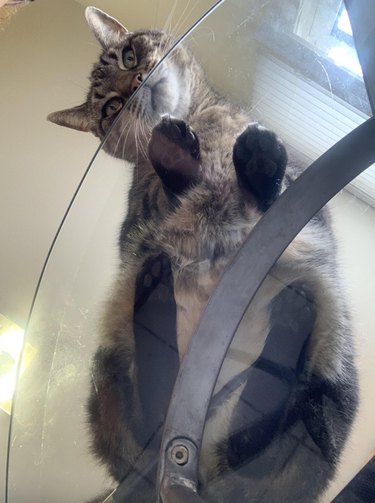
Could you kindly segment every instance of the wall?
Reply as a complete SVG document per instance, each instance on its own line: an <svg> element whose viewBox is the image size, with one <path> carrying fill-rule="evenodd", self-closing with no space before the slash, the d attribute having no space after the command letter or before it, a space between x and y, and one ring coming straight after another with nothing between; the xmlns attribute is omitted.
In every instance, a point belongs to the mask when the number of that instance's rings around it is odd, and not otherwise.
<svg viewBox="0 0 375 503"><path fill-rule="evenodd" d="M87 86L87 75L90 63L96 56L98 49L92 38L83 18L83 7L70 0L41 0L20 10L0 36L1 93L0 102L2 121L0 141L1 194L0 205L2 243L0 249L0 311L21 326L25 325L32 298L40 272L53 238L70 201L97 145L97 141L88 135L82 135L67 130L63 132L46 121L47 113L83 100Z"/></svg>
<svg viewBox="0 0 375 503"><path fill-rule="evenodd" d="M72 0L39 0L33 4L20 10L4 31L0 32L0 63L2 70L0 104L2 117L6 118L1 131L0 142L1 193L0 204L2 245L0 249L0 312L19 324L25 326L31 302L43 264L55 234L70 201L98 144L95 138L70 130L58 128L45 120L48 112L81 103L84 99L88 83L87 78L92 64L100 50L99 46L88 28L83 15L84 6L93 2L76 2ZM117 2L97 1L96 5L119 17L130 29L146 26L164 26L168 13L173 12L172 21L180 33L209 7L213 2L205 0L188 8L185 2L154 2L155 9L150 9L148 0L133 3L128 10Z"/></svg>
<svg viewBox="0 0 375 503"><path fill-rule="evenodd" d="M4 31L0 32L0 48L1 82L0 105L2 121L0 139L0 167L1 173L0 226L1 239L0 256L0 312L24 327L35 288L45 259L62 218L98 144L97 140L90 136L59 128L47 122L45 118L49 112L79 103L84 99L90 65L100 50L86 24L81 4L68 0L40 0L20 10ZM71 494L87 496L87 484L91 487L91 496L104 484L100 471L92 460L86 459L67 483L60 474L73 465L75 459L84 459L89 449L85 433L85 416L83 407L87 394L87 387L79 387L70 395L53 402L61 404L60 419L64 421L63 430L56 428L53 433L58 451L54 459L55 465L37 442L31 442L32 453L42 453L45 464L50 466L49 477L46 481L43 497L53 501L57 486L63 498L65 484L70 487ZM7 441L8 417L0 410L0 500L3 501ZM67 270L60 269L60 277L70 277L69 253L80 235L79 227L69 243L61 250L66 259L63 265ZM78 446L68 458L63 455L67 437L73 439L73 429L77 427ZM106 254L114 253L115 230L113 228ZM11 475L22 477L24 471L12 464ZM36 407L38 392L31 393L32 380L27 387ZM88 228L93 211L79 223ZM18 501L32 501L32 489ZM67 421L63 413L68 411L77 419ZM23 428L26 435L30 435L30 428ZM33 465L25 473L38 468ZM40 356L45 348L38 348ZM60 431L66 431L66 438ZM109 171L116 177L117 172Z"/></svg>

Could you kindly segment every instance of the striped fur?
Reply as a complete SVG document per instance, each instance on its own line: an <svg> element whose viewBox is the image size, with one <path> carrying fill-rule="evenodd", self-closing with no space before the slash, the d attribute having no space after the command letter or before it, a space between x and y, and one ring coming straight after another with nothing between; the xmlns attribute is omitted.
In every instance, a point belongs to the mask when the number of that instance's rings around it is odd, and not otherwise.
<svg viewBox="0 0 375 503"><path fill-rule="evenodd" d="M127 32L120 24L100 11L90 8L87 14L89 23L104 49L91 74L91 86L86 103L77 108L51 114L50 120L59 124L90 132L102 139L108 134L104 147L110 154L137 163L130 194L128 214L123 224L120 237L121 265L102 321L101 336L93 367L94 382L89 402L90 422L94 452L107 467L112 477L119 482L139 469L139 464L155 460L158 443L145 450L146 440L150 434L143 426L153 418L145 416L141 382L147 369L138 367L135 319L137 305L146 310L147 301L138 302L139 297L151 299L153 294L143 293L157 282L173 300L176 320L175 340L168 343L171 366L176 365L175 372L210 296L226 266L272 201L300 171L289 165L283 178L284 153L281 142L276 136L256 125L248 126L251 117L214 92L207 83L202 70L190 53L181 45L163 64L129 108L124 107L132 93L132 83L138 74L146 75L161 58L172 42L167 35L156 31ZM217 387L217 398L209 413L201 455L200 490L208 502L316 502L333 474L356 411L357 389L350 318L336 262L335 242L331 232L329 214L325 209L315 217L288 247L265 281L237 331L232 353L242 355L236 365L225 362ZM159 141L165 140L165 149L171 160L187 153L187 145L176 145L172 130L177 123L159 122L164 113L176 116L191 127L199 144L199 177L177 193L164 177L165 168ZM278 372L288 367L291 375L281 414L276 404L273 413L279 418L269 425L272 436L265 435L267 416L255 424L246 424L246 415L241 412L254 395L250 378L228 388L241 374L279 381ZM294 364L269 365L270 345L282 336L274 331L283 316L282 302L289 306L292 314L284 322L297 337L301 326L309 320L305 343ZM127 498L127 502L152 502L156 497L152 480L141 479L139 487ZM248 167L251 154L246 145L255 142L258 154L262 143L268 145L254 169L266 177L266 188ZM124 50L130 47L134 52L138 63L131 70L123 65ZM156 367L148 378L150 390L168 370ZM157 152L151 163L147 153L148 143ZM122 102L114 101L108 113L106 103L115 97ZM165 306L165 298L158 297L159 306ZM161 136L150 136L161 128ZM157 279L163 270L164 280ZM169 265L162 266L165 256Z"/></svg>

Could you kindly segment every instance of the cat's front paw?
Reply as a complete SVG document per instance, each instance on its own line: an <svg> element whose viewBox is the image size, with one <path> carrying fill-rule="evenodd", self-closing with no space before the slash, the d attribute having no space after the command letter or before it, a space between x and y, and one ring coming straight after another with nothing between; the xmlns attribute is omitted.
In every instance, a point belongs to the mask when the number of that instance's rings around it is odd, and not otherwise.
<svg viewBox="0 0 375 503"><path fill-rule="evenodd" d="M198 137L192 129L185 121L171 117L166 114L153 130L148 150L150 160L155 170L162 180L166 188L173 193L179 194L183 192L193 185L199 182L201 178L201 168L199 158L200 151Z"/></svg>
<svg viewBox="0 0 375 503"><path fill-rule="evenodd" d="M194 131L185 121L165 115L164 115L154 130L158 131L171 141L191 155L194 159L198 159L199 155L199 141L197 136Z"/></svg>
<svg viewBox="0 0 375 503"><path fill-rule="evenodd" d="M287 155L284 145L275 133L256 123L252 123L246 129L236 140L233 151L233 161L241 187L252 194L255 198L259 209L265 211L274 201L280 193L281 185L285 172L287 161Z"/></svg>

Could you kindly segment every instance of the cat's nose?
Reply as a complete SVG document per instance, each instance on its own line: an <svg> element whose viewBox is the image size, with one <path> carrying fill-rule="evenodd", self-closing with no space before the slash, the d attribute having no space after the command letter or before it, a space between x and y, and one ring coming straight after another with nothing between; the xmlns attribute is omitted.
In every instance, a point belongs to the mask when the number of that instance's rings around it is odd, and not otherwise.
<svg viewBox="0 0 375 503"><path fill-rule="evenodd" d="M143 81L146 75L142 73L137 73L139 74L134 75L131 81L130 90L131 88L131 93L134 93Z"/></svg>

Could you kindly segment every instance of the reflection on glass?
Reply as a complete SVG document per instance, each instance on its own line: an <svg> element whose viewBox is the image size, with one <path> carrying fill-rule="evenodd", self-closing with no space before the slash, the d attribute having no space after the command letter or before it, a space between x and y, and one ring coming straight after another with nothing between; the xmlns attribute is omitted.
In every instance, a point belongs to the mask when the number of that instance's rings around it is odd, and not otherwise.
<svg viewBox="0 0 375 503"><path fill-rule="evenodd" d="M22 349L24 337L24 330L9 320L4 316L0 314L0 408L10 415L11 411L11 407L12 399L16 384L16 379L17 367L20 357Z"/></svg>
<svg viewBox="0 0 375 503"><path fill-rule="evenodd" d="M303 0L300 4L294 30L293 32L314 48L314 50L328 57L338 66L344 68L357 77L362 77L362 72L355 49L349 17L342 0L336 0L333 2L314 2L310 0Z"/></svg>
<svg viewBox="0 0 375 503"><path fill-rule="evenodd" d="M86 11L87 21L103 50L91 74L89 95L82 105L50 114L51 122L96 135L103 144L68 215L46 269L30 323L28 341L39 349L36 361L20 380L13 423L8 503L22 502L29 493L38 501L66 501L66 494L56 493L56 483L69 487L71 500L86 500L102 493L95 501L103 501L116 486L113 501L154 501L159 446L165 414L179 365L208 299L225 268L264 211L309 162L364 120L369 107L362 80L356 77L342 82L335 72L343 71L321 59L322 48L303 35L330 25L342 27L338 1L334 15L321 9L312 26L306 25L315 2L263 2L226 1L184 41L200 63L180 45L150 74L175 41L175 37L154 32L129 33L119 21L94 8ZM201 461L200 490L208 501L273 501L317 498L334 473L356 406L354 369L346 386L347 406L343 418L343 380L352 364L350 336L344 353L339 342L337 361L328 349L325 376L315 370L325 361L318 351L318 363L309 361L309 344L317 344L314 334L336 330L341 315L348 334L344 302L334 296L332 277L336 274L334 247L325 212L316 217L286 255L286 264L275 266L245 317L223 367L211 407ZM285 177L286 152L279 135L289 151L296 150L298 167ZM98 470L88 444L105 467L105 473ZM119 257L115 253L115 239L121 226ZM123 196L123 185L131 188L127 199ZM248 122L259 120L267 129ZM319 424L320 412L326 417L323 425Z"/></svg>

